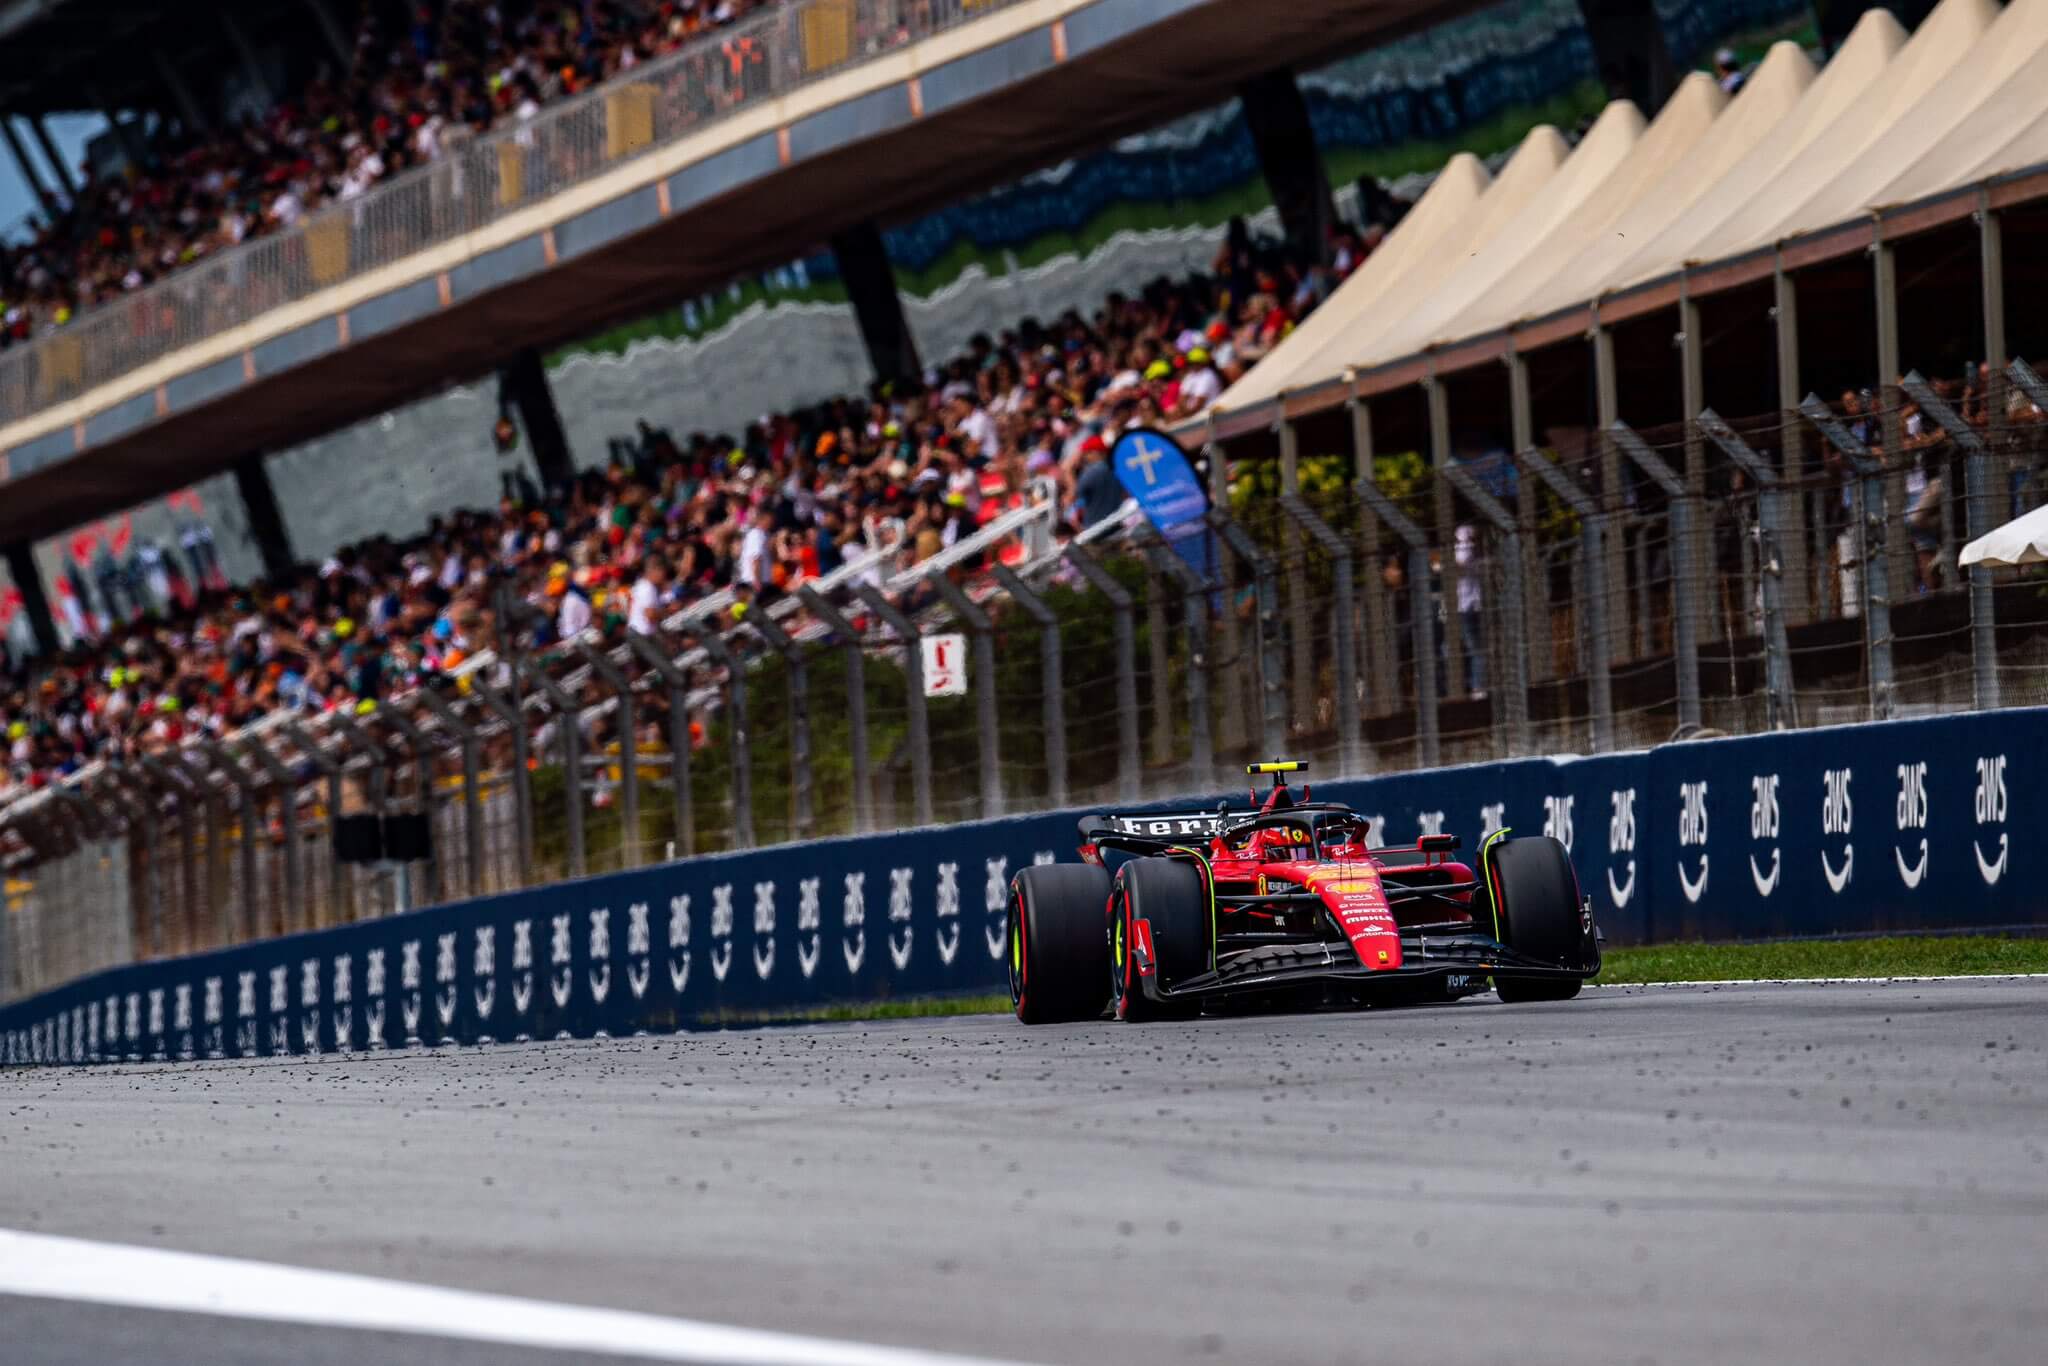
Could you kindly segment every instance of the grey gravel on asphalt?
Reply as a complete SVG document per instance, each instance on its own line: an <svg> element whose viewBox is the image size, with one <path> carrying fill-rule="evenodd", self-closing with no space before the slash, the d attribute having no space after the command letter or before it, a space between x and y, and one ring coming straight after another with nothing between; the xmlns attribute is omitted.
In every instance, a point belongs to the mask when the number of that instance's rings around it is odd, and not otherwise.
<svg viewBox="0 0 2048 1366"><path fill-rule="evenodd" d="M1488 997L1434 1009L1027 1029L1001 1017L887 1022L419 1053L0 1073L0 1227L204 1252L828 1336L1050 1362L1950 1362L2040 1362L2048 1316L2048 981L1996 980L1593 990L1573 1003L1506 1007ZM0 1299L9 1363L117 1362L134 1323L170 1317ZM332 1333L192 1319L163 1339L196 1346L183 1360L328 1359ZM352 1335L356 1362L471 1359L399 1339Z"/></svg>

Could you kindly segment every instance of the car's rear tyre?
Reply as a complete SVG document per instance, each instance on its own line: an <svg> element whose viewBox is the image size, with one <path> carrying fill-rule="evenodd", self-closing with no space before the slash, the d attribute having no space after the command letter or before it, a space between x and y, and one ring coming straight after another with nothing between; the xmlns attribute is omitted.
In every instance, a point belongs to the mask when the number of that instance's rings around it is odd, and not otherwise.
<svg viewBox="0 0 2048 1366"><path fill-rule="evenodd" d="M1496 921L1501 942L1519 954L1567 969L1585 969L1593 960L1595 951L1581 912L1582 899L1576 876L1564 847L1554 838L1543 836L1499 841L1488 849L1482 860L1484 898ZM1527 977L1496 973L1493 982L1502 1001L1513 1003L1564 1000L1577 996L1582 985L1580 978Z"/></svg>
<svg viewBox="0 0 2048 1366"><path fill-rule="evenodd" d="M1027 1025L1099 1018L1108 1002L1109 948L1104 928L1111 881L1105 869L1088 864L1047 864L1022 869L1012 882L1009 917L1011 993L1016 1016Z"/></svg>
<svg viewBox="0 0 2048 1366"><path fill-rule="evenodd" d="M1193 1018L1201 1008L1194 1002L1157 1002L1145 995L1133 950L1136 920L1148 921L1157 982L1171 988L1212 967L1212 927L1209 896L1200 871L1187 861L1165 858L1137 858L1119 868L1112 894L1109 938L1112 1002L1118 1019L1128 1021Z"/></svg>

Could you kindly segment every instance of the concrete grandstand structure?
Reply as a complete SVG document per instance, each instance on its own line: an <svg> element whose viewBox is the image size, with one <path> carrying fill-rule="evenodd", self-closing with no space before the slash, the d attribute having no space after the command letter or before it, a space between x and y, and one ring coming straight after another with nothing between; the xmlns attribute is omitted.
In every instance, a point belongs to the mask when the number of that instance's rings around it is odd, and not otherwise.
<svg viewBox="0 0 2048 1366"><path fill-rule="evenodd" d="M774 10L738 31L765 60L738 88L701 101L735 38L564 105L289 233L207 262L0 359L0 453L9 497L0 502L0 543L102 513L490 369L753 267L772 265L819 240L1010 177L1072 149L1207 103L1251 72L1332 56L1458 6L1318 2L1288 7L1283 18L1212 0L991 0L935 6L909 40L865 60L884 6L817 0Z"/></svg>

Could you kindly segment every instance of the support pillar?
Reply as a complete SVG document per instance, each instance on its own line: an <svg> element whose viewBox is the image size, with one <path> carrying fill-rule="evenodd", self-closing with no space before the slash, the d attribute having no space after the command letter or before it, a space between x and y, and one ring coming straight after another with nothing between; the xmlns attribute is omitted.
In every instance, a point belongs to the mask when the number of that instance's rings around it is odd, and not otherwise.
<svg viewBox="0 0 2048 1366"><path fill-rule="evenodd" d="M1458 696L1470 691L1470 672L1457 614L1456 513L1452 482L1447 476L1452 460L1447 394L1444 383L1432 374L1424 383L1427 408L1434 523L1440 599L1443 605L1443 675L1440 685L1436 681L1433 660L1426 672L1418 660L1418 679L1425 679L1444 697Z"/></svg>
<svg viewBox="0 0 2048 1366"><path fill-rule="evenodd" d="M42 178L22 142L11 118L0 116L0 131L23 178L29 185L53 222L63 214L63 205Z"/></svg>
<svg viewBox="0 0 2048 1366"><path fill-rule="evenodd" d="M1802 396L1796 279L1781 266L1774 271L1772 312L1776 339L1778 400L1782 429L1781 478L1789 491L1783 510L1787 522L1779 550L1784 559L1781 578L1788 622L1800 626L1817 617L1810 604L1815 600L1810 576L1807 540L1807 495L1803 487L1806 462L1804 425L1796 414Z"/></svg>
<svg viewBox="0 0 2048 1366"><path fill-rule="evenodd" d="M1515 514L1524 535L1527 551L1523 565L1522 610L1529 644L1528 661L1531 682L1544 682L1555 676L1554 651L1549 620L1549 590L1548 567L1536 533L1539 521L1535 485L1517 476ZM1513 348L1512 338L1504 362L1508 372L1511 434L1510 450L1517 459L1535 449L1533 409L1526 358Z"/></svg>
<svg viewBox="0 0 2048 1366"><path fill-rule="evenodd" d="M1629 638L1626 507L1620 451L1611 434L1619 418L1613 332L1596 324L1592 334L1600 463L1600 503L1611 519L1602 549L1606 559L1602 576L1609 597L1603 615L1607 639L1595 642L1595 647L1607 650L1610 663L1626 659Z"/></svg>
<svg viewBox="0 0 2048 1366"><path fill-rule="evenodd" d="M148 164L148 150L142 138L140 126L123 119L120 112L97 86L88 85L85 92L93 107L99 111L108 123L129 162L139 170Z"/></svg>
<svg viewBox="0 0 2048 1366"><path fill-rule="evenodd" d="M42 152L56 183L64 192L67 198L75 202L78 196L78 182L65 162L48 130L44 117L38 116L26 120L39 148Z"/></svg>
<svg viewBox="0 0 2048 1366"><path fill-rule="evenodd" d="M565 487L574 480L576 471L539 351L531 347L521 350L501 372L501 396L516 407L543 484L551 489Z"/></svg>
<svg viewBox="0 0 2048 1366"><path fill-rule="evenodd" d="M169 92L182 120L186 123L188 132L209 127L211 123L194 97L188 84L176 67L163 53L160 48L152 53L155 70Z"/></svg>
<svg viewBox="0 0 2048 1366"><path fill-rule="evenodd" d="M1289 516L1282 521L1281 575L1287 586L1286 626L1289 662L1291 729L1295 734L1312 731L1316 726L1315 695L1317 679L1311 628L1311 577L1307 560L1307 540L1296 518ZM1298 435L1293 423L1283 419L1278 425L1280 489L1282 500L1299 498Z"/></svg>
<svg viewBox="0 0 2048 1366"><path fill-rule="evenodd" d="M1578 0L1601 79L1611 97L1633 100L1646 118L1654 118L1677 84L1675 68L1653 0Z"/></svg>
<svg viewBox="0 0 2048 1366"><path fill-rule="evenodd" d="M1975 219L1979 230L1982 312L1984 323L1984 395L1986 431L1996 444L2004 433L2008 384L2006 370L2010 360L2007 335L2002 217L1990 207L1988 191L1981 191ZM2003 499L1993 509L1992 525L1998 525L2019 511Z"/></svg>
<svg viewBox="0 0 2048 1366"><path fill-rule="evenodd" d="M22 595L24 611L30 623L37 653L46 656L55 656L61 647L49 600L29 542L18 542L4 548L5 563L14 586Z"/></svg>
<svg viewBox="0 0 2048 1366"><path fill-rule="evenodd" d="M904 318L892 269L877 225L870 219L834 235L830 244L862 334L877 382L898 383L920 376L922 369L913 337Z"/></svg>
<svg viewBox="0 0 2048 1366"><path fill-rule="evenodd" d="M1264 177L1291 244L1300 259L1326 261L1329 249L1329 229L1335 218L1327 176L1318 152L1306 105L1293 72L1284 68L1255 77L1238 88L1244 115Z"/></svg>
<svg viewBox="0 0 2048 1366"><path fill-rule="evenodd" d="M315 21L337 62L342 75L346 75L354 59L354 48L348 37L336 19L326 0L306 0L306 5L313 13Z"/></svg>
<svg viewBox="0 0 2048 1366"><path fill-rule="evenodd" d="M1910 598L1917 577L1910 535L1904 533L1902 521L1906 509L1903 406L1904 396L1898 385L1902 376L1895 247L1882 237L1879 227L1872 248L1875 301L1878 378L1882 405L1883 475L1883 507L1870 515L1880 516L1884 523L1888 582L1896 595Z"/></svg>
<svg viewBox="0 0 2048 1366"><path fill-rule="evenodd" d="M236 20L231 10L223 8L220 12L220 21L241 64L244 75L254 90L261 94L266 103L276 103L278 93L272 90L263 70L255 49L242 25Z"/></svg>
<svg viewBox="0 0 2048 1366"><path fill-rule="evenodd" d="M1400 700L1397 678L1398 644L1395 635L1395 617L1384 586L1381 523L1375 516L1359 518L1364 579L1361 666L1364 679L1364 698L1371 715L1386 715L1399 710ZM1368 400L1354 394L1347 402L1352 428L1355 490L1376 486L1374 440Z"/></svg>
<svg viewBox="0 0 2048 1366"><path fill-rule="evenodd" d="M267 473L264 454L252 451L236 462L233 468L234 478L247 512L252 536L257 543L267 577L275 581L288 580L294 572L296 563L272 484Z"/></svg>

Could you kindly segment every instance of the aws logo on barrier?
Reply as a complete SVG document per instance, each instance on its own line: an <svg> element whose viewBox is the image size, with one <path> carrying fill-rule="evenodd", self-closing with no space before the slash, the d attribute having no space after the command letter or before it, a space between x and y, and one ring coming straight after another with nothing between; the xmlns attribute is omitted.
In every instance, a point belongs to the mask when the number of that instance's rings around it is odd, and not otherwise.
<svg viewBox="0 0 2048 1366"><path fill-rule="evenodd" d="M1679 783L1679 802L1678 843L1681 853L1678 863L1678 874L1681 890L1689 903L1697 903L1707 890L1710 873L1710 860L1705 848L1710 833L1707 804L1708 781ZM1687 869L1688 856L1685 851L1695 847L1699 849L1696 879Z"/></svg>
<svg viewBox="0 0 2048 1366"><path fill-rule="evenodd" d="M1896 826L1900 835L1910 837L1910 831L1926 831L1929 816L1928 765L1925 761L1897 764L1896 773L1899 784L1896 806ZM1907 890L1916 889L1927 874L1930 843L1923 832L1919 837L1917 859L1909 863L1903 848L1895 846L1894 854L1899 875Z"/></svg>
<svg viewBox="0 0 2048 1366"><path fill-rule="evenodd" d="M1753 842L1770 841L1769 872L1765 874L1754 849L1748 857L1754 886L1759 896L1768 897L1777 889L1782 873L1782 850L1776 845L1780 833L1779 774L1751 775L1752 797L1750 831Z"/></svg>
<svg viewBox="0 0 2048 1366"><path fill-rule="evenodd" d="M2007 818L2006 755L1980 756L1976 761L1975 817L1980 833L1973 834L1973 850L1980 875L1987 886L1995 886L2006 871L2009 852L2008 833L2002 828ZM1989 833L1981 827L1998 826L1996 861L1987 859L1980 841L1987 838Z"/></svg>
<svg viewBox="0 0 2048 1366"><path fill-rule="evenodd" d="M1633 897L1636 887L1637 867L1634 855L1637 843L1636 788L1610 789L1609 864L1606 875L1610 897L1616 910L1624 909ZM1625 866L1625 874L1618 880L1615 868Z"/></svg>
<svg viewBox="0 0 2048 1366"><path fill-rule="evenodd" d="M1853 769L1846 768L1825 770L1823 774L1824 791L1822 829L1824 837L1843 836L1844 842L1839 870L1830 860L1827 844L1823 843L1819 853L1823 874L1832 893L1839 894L1847 887L1853 876L1854 841L1849 839L1853 831L1853 801L1851 793Z"/></svg>

